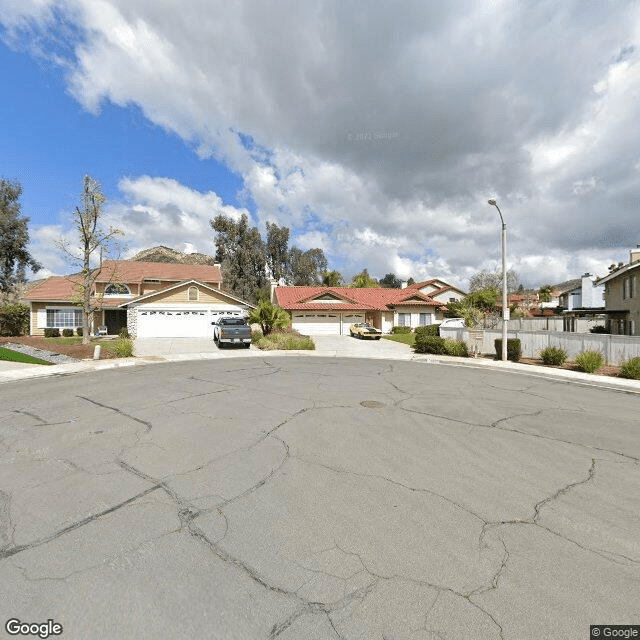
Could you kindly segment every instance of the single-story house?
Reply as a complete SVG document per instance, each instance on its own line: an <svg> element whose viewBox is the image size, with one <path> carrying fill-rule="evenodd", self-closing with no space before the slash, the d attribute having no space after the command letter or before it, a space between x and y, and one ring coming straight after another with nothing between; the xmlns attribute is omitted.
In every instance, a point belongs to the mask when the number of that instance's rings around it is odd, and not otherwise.
<svg viewBox="0 0 640 640"><path fill-rule="evenodd" d="M91 297L97 309L94 315L92 331L96 332L99 326L106 326L108 334L117 334L126 327L132 337L212 337L212 322L220 315L247 315L254 306L222 290L222 278L219 265L203 265L105 260L95 282ZM27 291L22 300L30 306L30 335L43 335L45 328L76 329L82 326L80 276L76 275L60 277L50 277Z"/></svg>
<svg viewBox="0 0 640 640"><path fill-rule="evenodd" d="M435 300L416 289L361 288L315 286L272 286L272 301L288 312L292 318L292 328L308 335L331 335L348 334L350 325L357 322L367 322L387 333L395 326L422 326L441 322L447 309L441 302Z"/></svg>

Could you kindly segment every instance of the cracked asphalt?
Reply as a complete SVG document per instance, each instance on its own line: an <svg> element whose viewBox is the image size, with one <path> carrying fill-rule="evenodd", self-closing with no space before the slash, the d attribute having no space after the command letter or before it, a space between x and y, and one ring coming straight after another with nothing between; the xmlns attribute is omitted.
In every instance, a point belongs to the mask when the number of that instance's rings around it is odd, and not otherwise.
<svg viewBox="0 0 640 640"><path fill-rule="evenodd" d="M421 362L347 359L257 357L168 363L6 383L0 389L0 607L3 627L8 618L40 623L52 619L63 626L63 639L201 638L251 640L587 639L590 624L640 624L640 417L638 395L512 373Z"/></svg>

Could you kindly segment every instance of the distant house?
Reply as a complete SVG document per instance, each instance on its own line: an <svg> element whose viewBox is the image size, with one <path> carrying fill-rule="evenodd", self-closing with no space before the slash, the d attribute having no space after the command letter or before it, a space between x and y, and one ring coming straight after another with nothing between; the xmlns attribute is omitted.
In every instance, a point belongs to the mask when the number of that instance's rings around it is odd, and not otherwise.
<svg viewBox="0 0 640 640"><path fill-rule="evenodd" d="M614 334L635 336L640 335L640 295L638 291L638 279L640 275L640 249L630 251L630 259L628 264L611 265L609 274L597 280L596 285L604 285L605 310L607 318L607 325L610 333Z"/></svg>
<svg viewBox="0 0 640 640"><path fill-rule="evenodd" d="M561 291L559 298L559 305L563 310L563 330L572 332L585 331L597 324L603 324L606 320L603 312L605 307L604 292L604 285L596 284L597 278L586 272L580 279L576 280L574 285Z"/></svg>
<svg viewBox="0 0 640 640"><path fill-rule="evenodd" d="M415 283L402 288L410 290L416 290L426 295L432 299L445 304L462 300L468 293L439 279L433 279Z"/></svg>
<svg viewBox="0 0 640 640"><path fill-rule="evenodd" d="M221 314L244 315L254 306L222 290L222 278L219 265L187 264L105 260L95 283L92 298L97 310L94 314L92 332L105 325L109 334L117 334L126 327L132 337L203 337L212 335L211 322ZM46 328L71 329L82 327L82 311L80 305L80 277L75 275L60 277L50 277L29 290L22 298L30 307L30 335L43 335Z"/></svg>
<svg viewBox="0 0 640 640"><path fill-rule="evenodd" d="M357 322L367 322L387 333L396 325L412 327L434 324L442 321L446 307L443 303L425 294L413 285L403 289L375 288L276 286L272 287L272 300L291 315L293 328L307 335L348 334L350 325ZM437 287L433 290L438 290L443 287Z"/></svg>

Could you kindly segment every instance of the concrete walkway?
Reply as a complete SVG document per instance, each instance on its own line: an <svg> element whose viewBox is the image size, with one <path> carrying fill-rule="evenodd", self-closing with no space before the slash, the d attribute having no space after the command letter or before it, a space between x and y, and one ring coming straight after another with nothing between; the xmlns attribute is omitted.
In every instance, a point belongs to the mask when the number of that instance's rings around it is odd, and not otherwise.
<svg viewBox="0 0 640 640"><path fill-rule="evenodd" d="M163 362L175 362L217 359L253 358L273 358L320 357L368 359L378 360L415 361L427 364L474 368L489 370L506 370L513 374L562 381L570 381L584 385L606 389L619 390L640 394L640 381L516 363L491 360L415 354L408 345L387 340L373 341L362 341L346 336L314 336L316 351L261 351L252 345L250 349L240 348L218 348L213 341L203 338L155 338L134 340L134 358L100 360L84 360L75 363L49 366L0 361L0 383L26 379L65 375L110 369L145 365Z"/></svg>

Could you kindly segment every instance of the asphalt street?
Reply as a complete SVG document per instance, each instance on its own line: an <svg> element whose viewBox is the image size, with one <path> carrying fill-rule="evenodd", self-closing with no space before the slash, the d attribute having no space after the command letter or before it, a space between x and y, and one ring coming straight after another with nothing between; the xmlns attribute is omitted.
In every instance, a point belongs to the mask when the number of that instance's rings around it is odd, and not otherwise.
<svg viewBox="0 0 640 640"><path fill-rule="evenodd" d="M498 370L461 367L431 362L309 357L277 358L264 353L247 357L167 362L8 382L0 385L0 608L4 635L6 620L62 625L62 638L280 640L588 639L590 624L639 624L640 620L640 419L638 395Z"/></svg>

